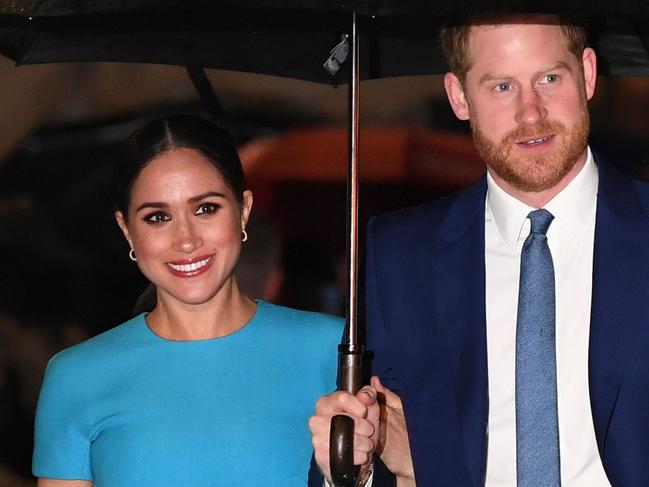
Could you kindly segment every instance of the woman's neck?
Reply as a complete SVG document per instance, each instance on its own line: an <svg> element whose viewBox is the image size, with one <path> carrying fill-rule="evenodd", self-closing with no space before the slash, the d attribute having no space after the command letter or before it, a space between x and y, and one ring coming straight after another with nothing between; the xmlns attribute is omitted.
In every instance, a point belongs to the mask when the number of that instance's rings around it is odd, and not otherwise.
<svg viewBox="0 0 649 487"><path fill-rule="evenodd" d="M249 298L241 291L233 277L210 301L199 304L189 304L180 302L172 296L159 293L156 307L147 317L148 324L152 331L161 337L171 340L182 341L201 340L226 336L240 329L250 321L256 310L256 303Z"/></svg>

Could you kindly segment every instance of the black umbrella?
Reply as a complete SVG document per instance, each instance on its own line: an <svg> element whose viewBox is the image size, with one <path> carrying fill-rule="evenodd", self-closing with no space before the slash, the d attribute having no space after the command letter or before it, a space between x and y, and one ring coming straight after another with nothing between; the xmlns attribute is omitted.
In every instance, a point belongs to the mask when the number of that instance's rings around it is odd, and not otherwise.
<svg viewBox="0 0 649 487"><path fill-rule="evenodd" d="M350 145L348 283L348 335L340 348L340 388L355 393L361 386L360 366L362 349L357 340L356 303L357 178L359 105L358 90L360 79L443 72L446 68L439 51L437 31L443 18L468 12L493 11L556 13L589 17L592 43L599 51L601 72L617 75L649 75L649 26L649 6L642 0L602 0L584 5L580 0L550 0L540 8L524 0L414 0L409 2L384 0L355 0L337 2L321 0L256 0L252 1L222 0L218 3L207 0L0 0L0 51L20 64L79 61L113 61L176 64L187 66L194 82L216 112L217 98L205 90L206 80L201 70L205 67L262 73L336 84L350 80ZM353 422L344 416L334 418L332 430L332 472L336 485L355 485L356 473L351 461ZM346 69L338 71L347 58Z"/></svg>
<svg viewBox="0 0 649 487"><path fill-rule="evenodd" d="M141 62L198 66L268 74L328 83L347 82L342 74L333 76L321 68L332 47L339 43L344 34L349 34L350 14L355 11L365 23L361 33L360 79L444 72L446 66L439 52L436 32L442 18L460 13L483 11L529 11L571 14L592 18L593 42L600 56L600 71L605 74L632 76L649 75L649 30L646 20L649 16L649 4L642 0L603 0L588 2L577 0L548 0L541 7L525 0L352 0L347 1L315 0L294 1L262 0L130 0L0 0L0 52L22 64L73 61L110 61Z"/></svg>

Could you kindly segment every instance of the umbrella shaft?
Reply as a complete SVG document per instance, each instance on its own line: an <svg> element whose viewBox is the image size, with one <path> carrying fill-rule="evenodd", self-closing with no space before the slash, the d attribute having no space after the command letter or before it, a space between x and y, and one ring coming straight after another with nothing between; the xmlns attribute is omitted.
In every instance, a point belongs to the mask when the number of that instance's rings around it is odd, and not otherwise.
<svg viewBox="0 0 649 487"><path fill-rule="evenodd" d="M351 49L351 64L348 103L349 101L349 160L348 183L348 253L348 308L348 341L349 345L358 343L357 309L358 233L358 191L359 187L358 176L359 152L359 114L360 110L359 97L360 74L359 63L359 39L356 13L354 13L352 24Z"/></svg>

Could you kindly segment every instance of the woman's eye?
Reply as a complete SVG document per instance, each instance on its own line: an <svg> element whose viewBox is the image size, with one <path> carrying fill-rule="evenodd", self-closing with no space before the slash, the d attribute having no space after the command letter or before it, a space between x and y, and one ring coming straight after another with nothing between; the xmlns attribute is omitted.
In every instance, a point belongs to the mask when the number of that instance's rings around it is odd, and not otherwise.
<svg viewBox="0 0 649 487"><path fill-rule="evenodd" d="M144 219L147 223L156 224L165 222L170 220L170 217L166 214L162 212L156 212L145 216Z"/></svg>
<svg viewBox="0 0 649 487"><path fill-rule="evenodd" d="M217 211L220 206L220 205L213 203L202 203L196 210L196 214L199 215L204 215L213 213Z"/></svg>

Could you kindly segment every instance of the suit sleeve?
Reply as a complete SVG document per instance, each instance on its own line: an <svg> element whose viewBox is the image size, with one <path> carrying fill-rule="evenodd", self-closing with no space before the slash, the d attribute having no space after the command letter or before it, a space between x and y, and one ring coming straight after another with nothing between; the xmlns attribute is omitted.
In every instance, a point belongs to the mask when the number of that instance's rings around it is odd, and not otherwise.
<svg viewBox="0 0 649 487"><path fill-rule="evenodd" d="M372 374L377 375L385 386L393 390L398 390L392 362L391 342L382 311L381 291L390 285L389 280L384 276L378 263L383 259L389 259L393 256L380 254L379 238L376 220L372 219L368 226L366 268L366 315L367 349L374 354L372 362Z"/></svg>
<svg viewBox="0 0 649 487"><path fill-rule="evenodd" d="M322 487L325 485L324 478L319 469L315 460L314 456L312 454L310 465L308 476L308 487Z"/></svg>

